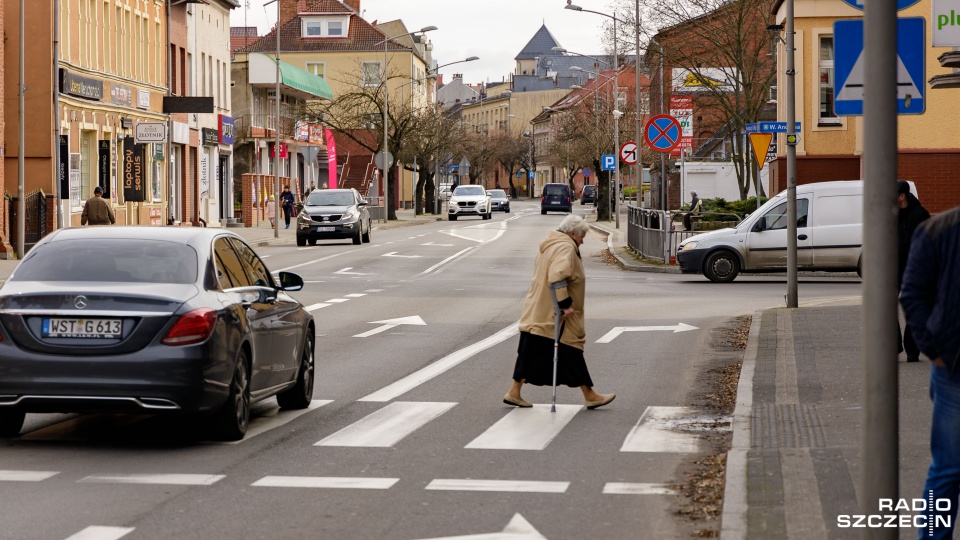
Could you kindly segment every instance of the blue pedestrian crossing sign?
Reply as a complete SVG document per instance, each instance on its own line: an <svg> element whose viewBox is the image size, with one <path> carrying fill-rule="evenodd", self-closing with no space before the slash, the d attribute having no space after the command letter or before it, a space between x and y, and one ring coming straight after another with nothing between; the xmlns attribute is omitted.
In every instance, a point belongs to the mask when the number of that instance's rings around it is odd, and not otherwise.
<svg viewBox="0 0 960 540"><path fill-rule="evenodd" d="M836 114L842 116L863 115L864 68L863 19L834 21L835 65L834 105ZM899 18L897 28L897 96L898 114L922 114L925 110L925 21L920 16L911 18Z"/></svg>
<svg viewBox="0 0 960 540"><path fill-rule="evenodd" d="M606 171L613 171L616 166L616 160L615 155L611 154L605 154L601 156L601 170Z"/></svg>

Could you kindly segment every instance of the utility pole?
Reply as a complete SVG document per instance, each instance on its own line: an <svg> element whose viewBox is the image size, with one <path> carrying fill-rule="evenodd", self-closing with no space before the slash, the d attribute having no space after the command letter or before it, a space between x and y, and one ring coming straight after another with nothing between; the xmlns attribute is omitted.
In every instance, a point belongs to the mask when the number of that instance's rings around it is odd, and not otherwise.
<svg viewBox="0 0 960 540"><path fill-rule="evenodd" d="M794 19L794 0L785 0L786 63L787 101L786 107L787 139L787 279L787 308L798 308L797 245L796 167L795 98L795 42Z"/></svg>
<svg viewBox="0 0 960 540"><path fill-rule="evenodd" d="M21 260L24 256L25 228L25 155L26 151L25 144L25 93L26 89L25 78L25 13L24 0L20 0L19 5L19 89L18 96L19 102L18 117L18 193L17 216L17 243L16 247L17 255Z"/></svg>

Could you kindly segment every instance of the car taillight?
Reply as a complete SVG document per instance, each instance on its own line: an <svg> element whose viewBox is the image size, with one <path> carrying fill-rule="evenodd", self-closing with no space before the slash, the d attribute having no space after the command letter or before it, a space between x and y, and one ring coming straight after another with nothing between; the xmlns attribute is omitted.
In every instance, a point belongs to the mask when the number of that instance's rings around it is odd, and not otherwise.
<svg viewBox="0 0 960 540"><path fill-rule="evenodd" d="M218 317L217 312L209 308L200 308L182 315L170 329L161 341L162 344L175 346L199 343L207 339L212 334Z"/></svg>

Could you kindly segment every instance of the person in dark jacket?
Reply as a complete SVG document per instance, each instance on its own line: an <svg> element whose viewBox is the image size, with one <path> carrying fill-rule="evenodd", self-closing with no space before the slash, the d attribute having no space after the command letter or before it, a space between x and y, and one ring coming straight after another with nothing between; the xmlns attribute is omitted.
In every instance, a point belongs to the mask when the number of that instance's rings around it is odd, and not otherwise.
<svg viewBox="0 0 960 540"><path fill-rule="evenodd" d="M283 190L280 196L280 203L284 214L286 229L289 229L290 225L290 219L294 212L295 196L290 190L290 186L284 186Z"/></svg>
<svg viewBox="0 0 960 540"><path fill-rule="evenodd" d="M904 271L906 267L912 238L917 227L931 216L923 207L920 202L910 191L910 184L902 179L898 184L898 203L899 207L898 220L898 287L902 285ZM904 328L902 334L902 342L898 320L898 348L907 352L907 362L918 362L920 350L915 341L909 325Z"/></svg>
<svg viewBox="0 0 960 540"><path fill-rule="evenodd" d="M956 518L958 496L960 492L960 372L957 368L960 349L960 272L960 206L926 221L918 226L912 240L899 297L907 322L921 351L932 360L929 392L933 405L930 441L931 461L922 497L927 500L947 500L949 504L936 504L925 512L927 523L932 524L932 535L926 528L919 531L918 538L953 538L953 524Z"/></svg>
<svg viewBox="0 0 960 540"><path fill-rule="evenodd" d="M94 196L88 199L84 205L81 216L81 225L83 226L88 224L92 226L99 225L110 225L115 223L115 216L111 202L103 198L103 188L99 185L94 188Z"/></svg>

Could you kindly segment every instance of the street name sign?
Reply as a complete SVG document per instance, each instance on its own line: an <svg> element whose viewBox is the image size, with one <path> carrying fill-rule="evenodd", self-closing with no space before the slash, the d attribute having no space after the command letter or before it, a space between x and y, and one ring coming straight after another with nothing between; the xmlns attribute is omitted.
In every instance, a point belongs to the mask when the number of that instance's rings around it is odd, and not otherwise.
<svg viewBox="0 0 960 540"><path fill-rule="evenodd" d="M863 115L864 74L864 24L862 19L834 21L835 59L835 113L842 116ZM920 16L911 18L898 18L897 23L897 96L898 114L922 114L925 109L925 21Z"/></svg>
<svg viewBox="0 0 960 540"><path fill-rule="evenodd" d="M680 142L682 134L682 128L679 121L675 118L669 115L658 115L651 118L647 123L644 129L644 137L649 147L658 152L669 152L675 148Z"/></svg>
<svg viewBox="0 0 960 540"><path fill-rule="evenodd" d="M635 165L638 159L637 144L631 141L623 144L620 148L620 160L627 165Z"/></svg>
<svg viewBox="0 0 960 540"><path fill-rule="evenodd" d="M745 127L745 132L749 134L752 133L787 133L787 123L784 121L760 121L762 122L748 123ZM795 124L795 132L801 132L801 122L797 121Z"/></svg>

